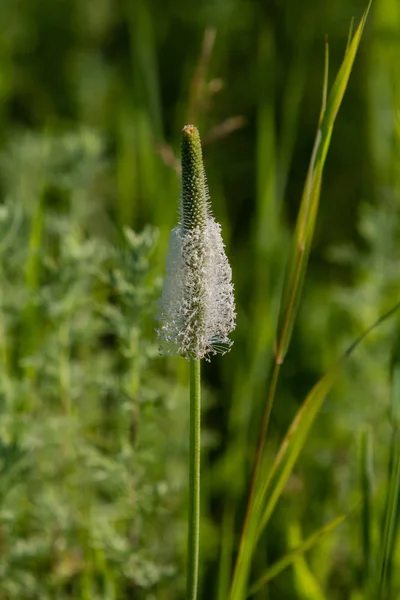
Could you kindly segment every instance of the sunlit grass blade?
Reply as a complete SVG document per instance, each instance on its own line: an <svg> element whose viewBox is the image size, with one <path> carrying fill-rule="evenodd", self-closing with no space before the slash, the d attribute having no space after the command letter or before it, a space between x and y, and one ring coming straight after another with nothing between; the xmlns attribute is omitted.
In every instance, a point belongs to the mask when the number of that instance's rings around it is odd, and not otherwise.
<svg viewBox="0 0 400 600"><path fill-rule="evenodd" d="M346 517L346 515L342 515L323 526L308 537L303 542L280 559L268 568L263 575L259 578L257 582L252 585L247 596L252 596L261 589L264 585L275 577L292 564L295 559L300 555L302 555L316 545L322 537L330 533L342 523Z"/></svg>
<svg viewBox="0 0 400 600"><path fill-rule="evenodd" d="M324 73L321 108L319 120L319 126L321 126L326 109L329 81L329 49L328 40L326 36L325 41L325 54Z"/></svg>
<svg viewBox="0 0 400 600"><path fill-rule="evenodd" d="M392 424L393 428L398 428L400 425L400 336L396 341L394 349L391 367L391 398L390 417Z"/></svg>
<svg viewBox="0 0 400 600"><path fill-rule="evenodd" d="M221 546L217 592L217 600L227 600L229 589L229 582L231 570L232 556L234 545L234 511L232 506L225 508L221 530Z"/></svg>
<svg viewBox="0 0 400 600"><path fill-rule="evenodd" d="M379 600L388 598L388 591L390 584L391 565L395 546L395 542L397 533L399 501L400 497L400 439L399 432L395 430L392 436L387 496L385 507L383 531L377 576L377 585L378 589L376 597Z"/></svg>
<svg viewBox="0 0 400 600"><path fill-rule="evenodd" d="M260 435L250 489L242 531L233 576L230 595L230 600L241 600L245 597L253 553L258 539L258 528L261 515L262 503L256 503L256 491L259 484L259 475L262 465L264 442L274 395L279 374L280 365L275 363L269 387L269 392Z"/></svg>
<svg viewBox="0 0 400 600"><path fill-rule="evenodd" d="M325 70L320 118L316 139L305 184L297 222L291 256L284 284L275 347L275 362L263 418L261 424L260 433L244 522L234 573L230 600L240 600L245 592L255 540L254 535L257 529L258 510L254 502L255 493L258 486L265 441L279 373L279 366L283 361L289 344L300 299L310 251L318 209L323 170L335 120L345 91L357 51L368 12L369 5L353 37L328 98L327 97L328 63L327 46L325 57ZM332 383L336 379L332 376Z"/></svg>
<svg viewBox="0 0 400 600"><path fill-rule="evenodd" d="M362 574L364 591L367 598L369 593L372 580L372 554L371 550L372 520L372 484L373 476L372 453L372 433L369 429L365 429L361 432L360 443L360 467L361 507L361 532L363 559L363 563Z"/></svg>
<svg viewBox="0 0 400 600"><path fill-rule="evenodd" d="M248 514L247 535L241 539L237 564L230 597L232 600L241 599L244 595L250 568L252 554L259 538L265 528L274 509L286 485L287 481L308 437L309 432L322 405L328 393L341 373L349 358L357 347L367 335L393 315L400 307L400 303L397 303L362 333L349 347L342 358L322 377L312 389L301 406L281 444L271 469L264 482L259 485L255 499Z"/></svg>
<svg viewBox="0 0 400 600"><path fill-rule="evenodd" d="M276 505L308 436L311 427L323 403L326 396L342 371L352 353L366 336L394 314L400 307L400 302L393 307L362 333L347 350L342 359L332 366L328 371L317 383L310 392L297 413L281 445L269 474L260 490L256 500L257 505L263 505L262 516L260 524L259 535L265 527Z"/></svg>
<svg viewBox="0 0 400 600"><path fill-rule="evenodd" d="M322 105L319 125L301 202L292 249L284 285L277 332L276 351L276 362L283 362L290 340L301 296L318 210L322 181L323 171L332 135L333 128L349 79L359 45L369 9L369 5L352 39L327 100L326 95L328 67L328 60L325 58L325 70Z"/></svg>
<svg viewBox="0 0 400 600"><path fill-rule="evenodd" d="M393 430L391 438L389 462L387 493L383 518L383 532L379 557L378 569L376 575L376 580L377 598L383 598L390 597L391 591L392 568L399 523L400 493L400 443L399 420L400 394L400 344L398 339L395 345L392 362L392 387L390 417Z"/></svg>
<svg viewBox="0 0 400 600"><path fill-rule="evenodd" d="M259 532L265 527L285 486L300 453L306 441L311 427L325 399L343 368L346 359L342 359L331 368L313 388L300 408L293 421L281 445L269 475L261 489L256 502L264 504Z"/></svg>
<svg viewBox="0 0 400 600"><path fill-rule="evenodd" d="M351 42L354 28L354 17L352 17L348 35L348 37L346 49L346 54L348 50Z"/></svg>
<svg viewBox="0 0 400 600"><path fill-rule="evenodd" d="M311 569L304 554L297 554L292 563L293 571L293 580L295 593L298 600L328 600L325 596L317 577ZM302 539L300 523L297 519L288 523L287 532L287 536L290 546L300 545Z"/></svg>

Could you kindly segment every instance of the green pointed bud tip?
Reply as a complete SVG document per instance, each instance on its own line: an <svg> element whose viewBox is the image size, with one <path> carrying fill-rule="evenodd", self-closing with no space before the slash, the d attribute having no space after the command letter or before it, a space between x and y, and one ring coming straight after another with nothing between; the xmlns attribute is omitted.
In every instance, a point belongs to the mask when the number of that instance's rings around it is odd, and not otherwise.
<svg viewBox="0 0 400 600"><path fill-rule="evenodd" d="M205 228L209 211L208 191L203 163L202 152L200 137L198 130L194 125L186 125L182 131L181 157L182 175L182 196L181 201L182 223L183 229L187 231L198 227Z"/></svg>

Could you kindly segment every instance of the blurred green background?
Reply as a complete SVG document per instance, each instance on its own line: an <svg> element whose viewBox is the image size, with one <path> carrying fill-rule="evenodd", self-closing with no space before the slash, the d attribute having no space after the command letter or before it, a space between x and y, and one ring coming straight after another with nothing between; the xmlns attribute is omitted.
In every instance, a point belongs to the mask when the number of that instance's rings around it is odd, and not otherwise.
<svg viewBox="0 0 400 600"><path fill-rule="evenodd" d="M0 600L178 599L184 597L188 368L184 359L158 357L154 317L162 280L168 236L178 217L180 130L190 121L200 129L214 214L222 227L236 290L238 316L232 352L204 366L203 467L201 567L202 597L224 600L245 506L246 492L268 382L282 276L316 130L322 91L325 34L329 38L331 82L342 60L353 15L357 23L366 6L362 1L232 0L1 0L0 5L0 508ZM398 300L400 152L400 5L397 0L377 0L373 5L335 129L325 171L318 222L301 309L279 385L270 432L269 450L272 454L300 404L316 380L363 329ZM254 560L255 575L334 516L356 509L337 530L271 582L255 598L321 600L364 599L366 559L362 533L359 438L363 430L373 446L371 561L378 560L391 436L396 429L396 409L397 323L392 319L363 344L326 403ZM400 597L400 551L395 542L390 599Z"/></svg>

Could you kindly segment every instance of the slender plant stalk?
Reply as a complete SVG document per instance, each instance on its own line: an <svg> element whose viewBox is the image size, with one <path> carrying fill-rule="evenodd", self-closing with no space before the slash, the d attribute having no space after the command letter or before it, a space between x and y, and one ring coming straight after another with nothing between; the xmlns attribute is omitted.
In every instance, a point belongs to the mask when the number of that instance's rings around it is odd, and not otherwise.
<svg viewBox="0 0 400 600"><path fill-rule="evenodd" d="M201 452L200 448L201 430L201 394L200 359L192 359L190 362L190 438L189 461L189 501L188 524L188 548L187 571L187 600L196 600L197 596L198 578L199 547L200 527L200 458Z"/></svg>
<svg viewBox="0 0 400 600"><path fill-rule="evenodd" d="M391 581L391 570L396 540L398 517L398 510L400 495L400 440L399 433L395 427L392 434L391 450L387 495L384 517L384 526L381 545L381 554L379 568L379 579L377 595L378 600L384 600L392 597L389 592Z"/></svg>
<svg viewBox="0 0 400 600"><path fill-rule="evenodd" d="M242 561L249 558L246 552L245 543L251 517L254 513L253 510L256 489L263 456L266 438L273 404L275 396L281 363L275 359L270 382L267 400L264 412L253 470L243 527L242 529L237 559L235 565L232 587L232 597L234 597L238 580L238 574L240 573Z"/></svg>
<svg viewBox="0 0 400 600"><path fill-rule="evenodd" d="M301 277L302 265L306 249L304 244L297 244L296 249L297 253L297 257L291 283L291 288L284 314L282 330L278 332L273 370L270 381L267 399L264 412L252 475L244 522L241 534L238 556L236 561L232 588L233 598L238 584L237 577L240 572L242 560L246 559L247 553L245 544L251 516L255 515L253 510L255 494L256 490L261 466L272 408L274 402L277 384L281 366L284 360L285 352L289 343L291 322L295 309L296 294L298 290ZM309 187L309 182L312 178L312 171L315 160L315 154L319 145L319 138L317 136L305 187ZM323 107L321 119L325 110L326 100L326 86L327 84L325 76L323 95ZM327 72L327 52L325 58L325 72Z"/></svg>
<svg viewBox="0 0 400 600"><path fill-rule="evenodd" d="M360 482L362 502L361 511L361 533L363 556L363 564L362 575L365 598L371 597L371 585L373 573L373 566L371 549L372 543L371 537L372 527L372 493L373 487L372 482L373 478L372 459L373 454L372 445L372 432L367 428L362 431L360 441Z"/></svg>
<svg viewBox="0 0 400 600"><path fill-rule="evenodd" d="M190 440L189 463L188 557L187 570L187 600L197 600L200 520L200 445L201 417L200 360L212 354L225 353L232 345L228 335L234 328L236 316L231 271L225 252L220 227L212 215L202 156L202 150L199 132L194 125L186 125L182 131L181 159L182 173L182 191L180 203L180 223L171 233L167 263L167 274L160 303L159 321L161 325L158 334L166 353L179 354L190 361Z"/></svg>
<svg viewBox="0 0 400 600"><path fill-rule="evenodd" d="M270 383L268 396L265 408L260 434L259 440L252 477L250 498L253 499L255 491L263 454L272 408L275 396L281 363L276 361L275 361Z"/></svg>
<svg viewBox="0 0 400 600"><path fill-rule="evenodd" d="M259 534L260 524L259 520L262 510L262 504L265 497L263 492L257 497L258 488L267 432L281 365L288 349L301 296L318 210L323 170L330 143L334 124L349 78L371 2L370 2L351 41L328 98L327 92L328 76L328 60L327 45L325 52L325 69L322 104L317 134L304 189L298 216L291 257L289 263L281 303L276 340L275 358L254 466L243 529L241 535L238 556L236 561L230 600L239 600L245 593L252 553Z"/></svg>

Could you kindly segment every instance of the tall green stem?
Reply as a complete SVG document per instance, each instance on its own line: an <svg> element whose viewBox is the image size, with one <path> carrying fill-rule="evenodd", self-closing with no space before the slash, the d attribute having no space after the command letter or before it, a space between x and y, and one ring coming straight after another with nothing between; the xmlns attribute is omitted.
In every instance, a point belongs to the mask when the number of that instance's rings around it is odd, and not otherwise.
<svg viewBox="0 0 400 600"><path fill-rule="evenodd" d="M188 525L188 547L187 570L187 600L197 600L199 550L200 524L200 459L201 451L200 446L201 424L201 394L200 359L192 359L190 362L190 438L189 461L189 502Z"/></svg>
<svg viewBox="0 0 400 600"><path fill-rule="evenodd" d="M272 376L270 381L267 401L263 417L251 481L244 522L241 535L238 554L235 565L231 590L230 600L235 600L244 596L247 579L248 571L257 534L256 529L257 525L258 512L254 510L255 504L255 496L258 483L268 428L278 380L281 364L278 360L275 360Z"/></svg>

